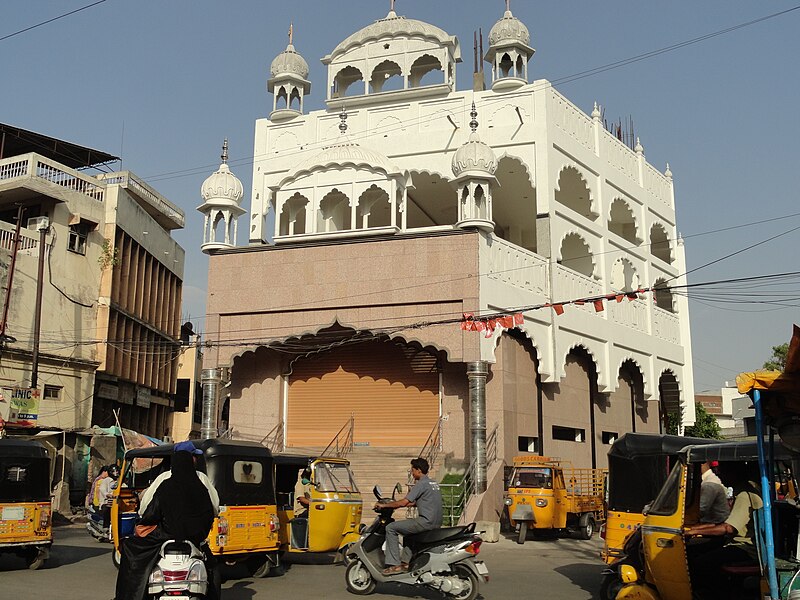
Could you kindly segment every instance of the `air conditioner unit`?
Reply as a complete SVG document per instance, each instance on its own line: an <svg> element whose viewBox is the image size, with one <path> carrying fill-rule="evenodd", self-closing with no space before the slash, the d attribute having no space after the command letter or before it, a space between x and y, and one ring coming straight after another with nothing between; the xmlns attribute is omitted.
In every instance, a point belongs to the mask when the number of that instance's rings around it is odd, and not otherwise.
<svg viewBox="0 0 800 600"><path fill-rule="evenodd" d="M33 229L39 231L46 230L50 225L48 216L41 216L27 219L27 229Z"/></svg>

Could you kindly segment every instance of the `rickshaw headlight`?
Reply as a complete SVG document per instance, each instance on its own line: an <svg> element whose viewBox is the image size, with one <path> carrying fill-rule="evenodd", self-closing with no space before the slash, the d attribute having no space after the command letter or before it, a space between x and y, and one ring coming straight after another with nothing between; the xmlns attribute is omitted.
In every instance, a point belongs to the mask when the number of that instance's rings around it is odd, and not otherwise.
<svg viewBox="0 0 800 600"><path fill-rule="evenodd" d="M548 504L548 500L545 498L537 498L534 504L538 507L546 507Z"/></svg>
<svg viewBox="0 0 800 600"><path fill-rule="evenodd" d="M508 506L512 505L513 502L511 498L510 497L506 497L508 498L505 498L504 503L507 507Z"/></svg>
<svg viewBox="0 0 800 600"><path fill-rule="evenodd" d="M620 568L620 576L622 581L626 584L635 583L638 579L638 574L635 568L630 565L622 565Z"/></svg>

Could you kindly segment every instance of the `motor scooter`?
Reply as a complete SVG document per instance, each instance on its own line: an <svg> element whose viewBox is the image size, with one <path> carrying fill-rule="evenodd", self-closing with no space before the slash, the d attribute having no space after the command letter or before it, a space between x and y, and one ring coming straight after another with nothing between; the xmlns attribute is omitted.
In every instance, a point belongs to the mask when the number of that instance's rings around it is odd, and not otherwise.
<svg viewBox="0 0 800 600"><path fill-rule="evenodd" d="M205 598L209 591L209 576L203 551L188 541L169 540L163 543L159 552L159 558L148 578L147 588L148 598L155 600L163 599L178 600L201 599Z"/></svg>
<svg viewBox="0 0 800 600"><path fill-rule="evenodd" d="M483 561L476 560L482 541L474 531L475 525L435 529L403 537L402 560L410 565L408 571L389 575L383 575L386 526L393 522L393 508L381 508L377 509L377 518L362 532L362 536L347 552L348 565L345 575L348 591L359 596L373 593L378 583L389 582L428 587L440 591L447 599L464 600L474 600L479 594L479 582L489 582L488 570ZM373 490L379 504L390 502L390 498L383 498L377 485Z"/></svg>
<svg viewBox="0 0 800 600"><path fill-rule="evenodd" d="M96 539L101 542L111 542L111 536L110 527L103 527L103 521L102 510L97 510L92 506L90 506L87 512L88 520L86 524L87 531Z"/></svg>

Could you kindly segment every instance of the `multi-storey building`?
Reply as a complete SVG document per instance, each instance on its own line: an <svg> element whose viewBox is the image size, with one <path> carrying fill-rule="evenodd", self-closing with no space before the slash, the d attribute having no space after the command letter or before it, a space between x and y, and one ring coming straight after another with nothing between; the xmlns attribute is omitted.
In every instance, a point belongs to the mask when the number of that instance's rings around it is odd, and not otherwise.
<svg viewBox="0 0 800 600"><path fill-rule="evenodd" d="M638 141L632 149L604 128L597 106L588 116L545 80L529 81L528 64L533 55L528 28L509 11L491 28L485 61L492 66L489 90L478 76L472 90L458 91L455 65L462 60L459 40L433 25L391 13L341 41L322 61L328 68L325 109L306 113L303 104L311 90L307 64L291 43L272 63L268 89L274 96L272 113L256 122L251 210L240 209L241 187L225 165L203 186L204 250L210 254L206 366L230 368L229 421L235 435L258 440L281 431L281 448L323 448L344 426L358 453L412 455L438 446L437 470L474 463L497 501L504 469L515 454L529 452L558 456L582 466L605 466L608 446L625 431L660 431L667 413L680 413L684 424L694 420L689 321L686 299L669 288L684 281L684 249L677 234L672 174L650 166ZM235 247L236 218L246 211L249 246ZM484 319L505 314L509 317L489 324Z"/></svg>
<svg viewBox="0 0 800 600"><path fill-rule="evenodd" d="M94 150L10 126L0 124L0 251L2 258L4 299L7 303L0 371L4 385L26 387L31 385L33 353L39 351L37 383L42 395L37 422L42 427L70 429L117 424L155 436L163 436L175 391L184 253L170 232L185 225L182 211L130 172L90 174L83 169L111 162L117 158ZM34 341L37 282L41 284L40 340L37 347ZM11 272L17 215L22 214L21 236ZM40 252L45 252L41 279L38 274ZM44 248L40 247L40 230L46 231Z"/></svg>

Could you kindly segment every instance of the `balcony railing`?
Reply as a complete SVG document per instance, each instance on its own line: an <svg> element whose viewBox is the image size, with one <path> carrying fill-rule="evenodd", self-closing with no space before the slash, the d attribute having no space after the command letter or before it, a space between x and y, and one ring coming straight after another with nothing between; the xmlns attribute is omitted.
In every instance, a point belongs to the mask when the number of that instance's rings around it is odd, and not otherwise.
<svg viewBox="0 0 800 600"><path fill-rule="evenodd" d="M32 256L38 257L38 237L33 237L26 234L29 230L23 228L20 231L20 239L18 249L19 253ZM9 252L13 251L15 232L15 227L8 223L0 221L0 248Z"/></svg>
<svg viewBox="0 0 800 600"><path fill-rule="evenodd" d="M35 153L8 158L0 161L0 182L16 179L25 178L44 181L81 194L102 202L105 196L105 185L94 177L88 176Z"/></svg>
<svg viewBox="0 0 800 600"><path fill-rule="evenodd" d="M679 319L677 315L654 305L652 308L653 334L660 339L676 344L680 343Z"/></svg>
<svg viewBox="0 0 800 600"><path fill-rule="evenodd" d="M511 285L520 289L532 292L543 296L547 295L548 285L548 262L542 257L530 251L515 245L500 238L492 236L488 261L488 277Z"/></svg>
<svg viewBox="0 0 800 600"><path fill-rule="evenodd" d="M604 292L601 283L589 277L560 264L553 265L555 270L553 300L555 302L577 300L602 295ZM582 308L588 311L591 309L591 314L598 314L590 304Z"/></svg>
<svg viewBox="0 0 800 600"><path fill-rule="evenodd" d="M101 175L102 180L109 184L118 184L130 190L143 200L149 204L160 213L172 220L180 228L185 227L185 216L183 211L170 202L146 183L129 171L122 171L105 175Z"/></svg>
<svg viewBox="0 0 800 600"><path fill-rule="evenodd" d="M648 321L646 300L638 299L631 301L624 297L621 302L609 301L608 306L609 315L612 322L643 332L647 332L648 328Z"/></svg>

